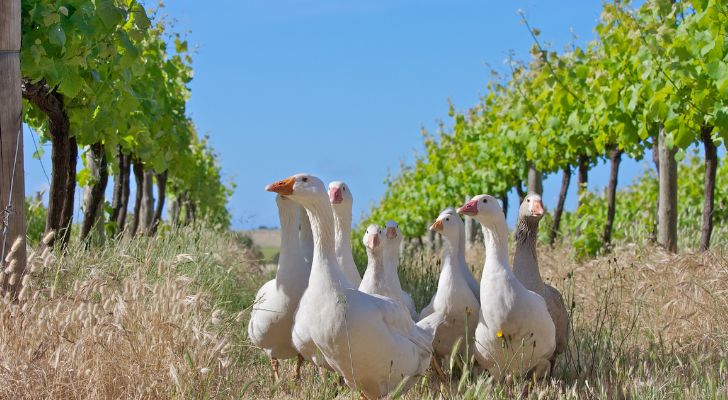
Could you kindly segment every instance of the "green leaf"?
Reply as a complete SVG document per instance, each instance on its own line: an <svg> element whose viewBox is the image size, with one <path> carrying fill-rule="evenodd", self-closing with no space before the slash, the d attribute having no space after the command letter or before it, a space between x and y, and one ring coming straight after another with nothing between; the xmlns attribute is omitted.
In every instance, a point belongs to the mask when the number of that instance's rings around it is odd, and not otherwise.
<svg viewBox="0 0 728 400"><path fill-rule="evenodd" d="M96 0L96 12L99 17L107 28L112 29L116 26L122 21L124 17L122 12L119 8L115 6L113 0Z"/></svg>
<svg viewBox="0 0 728 400"><path fill-rule="evenodd" d="M59 90L63 95L69 99L76 97L82 89L84 82L83 78L75 71L67 69L62 74L59 86Z"/></svg>
<svg viewBox="0 0 728 400"><path fill-rule="evenodd" d="M63 30L59 24L55 24L49 28L49 42L60 47L64 47L66 40L66 36Z"/></svg>

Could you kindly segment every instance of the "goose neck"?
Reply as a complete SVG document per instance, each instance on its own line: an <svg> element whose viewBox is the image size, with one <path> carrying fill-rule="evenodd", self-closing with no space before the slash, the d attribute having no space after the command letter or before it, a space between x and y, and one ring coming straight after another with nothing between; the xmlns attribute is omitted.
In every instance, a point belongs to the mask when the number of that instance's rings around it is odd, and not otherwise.
<svg viewBox="0 0 728 400"><path fill-rule="evenodd" d="M278 276L285 274L294 268L301 257L302 258L299 237L299 226L301 214L300 207L296 205L295 207L281 207L279 214L281 225L281 240L279 253L278 268L277 272Z"/></svg>
<svg viewBox="0 0 728 400"><path fill-rule="evenodd" d="M544 284L538 266L536 248L538 233L538 219L523 217L518 220L515 234L516 246L513 266L515 275L521 280L533 285Z"/></svg>
<svg viewBox="0 0 728 400"><path fill-rule="evenodd" d="M486 254L486 260L498 261L499 265L508 266L508 230L504 218L499 218L494 221L485 221L481 222Z"/></svg>
<svg viewBox="0 0 728 400"><path fill-rule="evenodd" d="M332 206L335 229L335 253L340 260L343 259L344 255L352 253L351 244L351 230L352 216L351 209L344 205Z"/></svg>
<svg viewBox="0 0 728 400"><path fill-rule="evenodd" d="M318 281L334 284L338 287L351 287L351 285L341 272L335 253L335 239L333 213L328 199L324 197L320 199L315 199L305 204L311 226L314 247L312 268L309 286Z"/></svg>

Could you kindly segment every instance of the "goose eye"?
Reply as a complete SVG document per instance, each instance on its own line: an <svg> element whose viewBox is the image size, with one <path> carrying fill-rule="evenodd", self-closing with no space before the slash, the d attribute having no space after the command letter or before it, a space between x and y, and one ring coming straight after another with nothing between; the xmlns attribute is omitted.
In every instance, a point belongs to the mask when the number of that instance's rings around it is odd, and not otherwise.
<svg viewBox="0 0 728 400"><path fill-rule="evenodd" d="M346 187L343 187L342 190L345 191L346 191Z"/></svg>
<svg viewBox="0 0 728 400"><path fill-rule="evenodd" d="M308 178L307 177L303 177L302 180L303 182L307 182L308 180Z"/></svg>
<svg viewBox="0 0 728 400"><path fill-rule="evenodd" d="M487 199L485 198L483 198L482 201L482 203L487 203Z"/></svg>
<svg viewBox="0 0 728 400"><path fill-rule="evenodd" d="M446 218L446 221L449 221L449 218Z"/></svg>
<svg viewBox="0 0 728 400"><path fill-rule="evenodd" d="M527 199L527 202L530 202L530 199Z"/></svg>

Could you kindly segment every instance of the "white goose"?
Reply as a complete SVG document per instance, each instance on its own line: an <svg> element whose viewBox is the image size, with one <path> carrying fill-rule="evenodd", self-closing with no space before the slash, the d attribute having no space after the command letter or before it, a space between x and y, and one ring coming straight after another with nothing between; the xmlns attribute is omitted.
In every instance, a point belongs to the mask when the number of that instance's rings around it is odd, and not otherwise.
<svg viewBox="0 0 728 400"><path fill-rule="evenodd" d="M507 375L528 373L538 377L546 377L550 371L550 360L555 350L555 329L544 300L541 296L525 288L515 276L509 265L508 256L508 231L504 214L496 199L488 195L478 195L458 209L458 213L471 216L481 223L484 237L485 249L485 262L481 280L481 312L475 335L475 350L477 362L489 371L492 376L498 380Z"/></svg>
<svg viewBox="0 0 728 400"><path fill-rule="evenodd" d="M275 379L279 379L279 359L294 358L299 354L292 342L291 333L295 312L306 287L310 271L303 257L299 242L299 227L301 211L300 205L282 196L276 196L276 202L278 207L281 226L281 241L277 272L275 279L267 282L257 292L248 327L248 334L252 343L264 350L270 359ZM296 370L296 378L300 377L301 358L299 355Z"/></svg>
<svg viewBox="0 0 728 400"><path fill-rule="evenodd" d="M353 201L353 197L351 191L345 183L340 181L334 181L329 184L329 199L333 210L335 227L335 248L337 259L345 275L354 287L358 287L362 279L358 271L352 255L351 240L352 209Z"/></svg>
<svg viewBox="0 0 728 400"><path fill-rule="evenodd" d="M558 355L564 352L568 346L569 328L569 317L562 296L558 290L552 286L545 283L540 275L536 251L536 245L539 223L544 213L543 203L540 194L529 194L520 205L515 237L516 241L516 246L513 264L513 270L515 275L526 288L541 295L546 302L550 314L555 326L555 332L556 348L551 363L552 368Z"/></svg>
<svg viewBox="0 0 728 400"><path fill-rule="evenodd" d="M415 307L415 304L410 294L402 289L398 273L400 250L403 237L397 223L391 220L386 223L385 229L386 231L384 242L383 258L384 260L387 283L392 288L394 299L402 303L410 313L412 319L417 320L418 314ZM396 294L398 291L399 295Z"/></svg>
<svg viewBox="0 0 728 400"><path fill-rule="evenodd" d="M311 337L317 349L331 367L342 376L349 387L361 391L369 400L383 397L403 383L403 389L411 386L426 369L431 357L433 336L438 323L437 317L416 325L404 310L397 304L386 298L360 292L351 285L341 271L335 255L333 217L325 187L321 180L308 174L299 174L267 186L267 190L282 194L301 204L306 208L310 218L314 240L313 263L308 286L300 302L295 317L293 329L294 343L299 350L296 333L302 330Z"/></svg>
<svg viewBox="0 0 728 400"><path fill-rule="evenodd" d="M461 341L460 353L468 357L473 353L474 335L478 321L480 309L480 304L478 299L468 287L467 276L473 277L464 261L464 245L463 241L464 223L453 210L444 210L429 229L435 232L440 232L444 238L444 248L441 271L436 292L428 306L423 309L420 315L421 320L434 312L440 312L444 317L445 321L439 328L433 342L433 348L436 355L444 358L444 364L449 365L452 352L456 342ZM470 354L465 354L466 344Z"/></svg>
<svg viewBox="0 0 728 400"><path fill-rule="evenodd" d="M388 239L377 225L371 224L367 229L362 240L367 250L368 260L368 265L361 283L358 289L365 293L378 295L386 297L398 303L405 310L412 315L413 303L408 303L407 300L411 302L411 298L402 291L397 274L396 266L386 260L384 255L388 250L388 246L394 246L398 244L388 242ZM382 244L375 249L371 248L371 244L375 241ZM393 239L397 233L391 233Z"/></svg>

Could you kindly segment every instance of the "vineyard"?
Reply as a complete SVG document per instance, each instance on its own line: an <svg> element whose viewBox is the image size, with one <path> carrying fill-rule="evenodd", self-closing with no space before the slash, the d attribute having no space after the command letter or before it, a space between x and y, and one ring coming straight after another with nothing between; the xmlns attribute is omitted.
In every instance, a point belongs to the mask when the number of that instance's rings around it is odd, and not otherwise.
<svg viewBox="0 0 728 400"><path fill-rule="evenodd" d="M435 133L423 131L423 151L385 180L385 195L352 227L352 202L362 193L353 181L325 183L309 173L294 175L266 186L271 208L278 207L280 228L253 231L281 245L254 243L254 237L231 229L233 182L224 178L218 153L196 127L190 108L194 47L160 4L131 0L13 0L0 2L0 301L0 398L221 398L340 399L367 398L330 359L355 369L353 353L374 357L384 349L418 355L424 369L405 384L378 390L391 399L599 399L728 398L728 227L728 165L724 162L728 137L728 4L721 0L617 0L603 4L592 42L555 51L521 10L518 16L532 43L527 62L509 54L504 74L494 70L479 103L463 111L450 106L450 120ZM542 194L544 179L560 181L558 201L544 200L535 227L532 251L538 277L559 296L566 320L566 344L548 360L550 371L541 378L532 370L500 380L471 353L473 331L457 339L439 367L434 349L437 328L427 332L419 323L438 321L434 306L444 272L453 273L455 257L475 284L443 280L456 295L466 291L480 309L499 306L485 301L488 259L515 258L523 238L504 225L505 245L491 258L487 220L475 218L482 192L495 196L494 215L522 210L532 194ZM291 336L308 293L309 334L317 328L333 338L345 324L347 351L336 352L312 340L315 357L304 356ZM27 194L23 166L40 159L48 145L51 151L47 198ZM621 162L628 157L648 166L629 183L619 181ZM390 308L376 309L376 300L408 294L405 319ZM291 357L275 355L267 336L278 338L288 315L286 345L293 348ZM387 348L388 333L411 325L425 333ZM587 184L604 164L611 172L603 190L589 190ZM285 310L265 309L267 296L284 298ZM442 218L453 218L464 230L445 234ZM567 192L576 185L578 198L575 210L566 209ZM367 293L355 278L396 294ZM23 141L41 139L35 154L23 154ZM377 263L395 275L358 274L375 270ZM397 356L387 354L379 360L393 370ZM451 309L466 315L463 332L470 321L472 308ZM370 318L355 318L359 300ZM266 165L253 172L273 180ZM266 160L282 163L272 147ZM494 336L509 348L501 327Z"/></svg>
<svg viewBox="0 0 728 400"><path fill-rule="evenodd" d="M553 206L553 217L548 241L553 244L560 234L566 194L575 171L580 200L576 212L577 217L591 214L585 192L590 169L602 160L609 162L610 174L605 201L606 210L601 219L577 222L594 230L595 225L602 227L598 236L587 239L600 242L601 246L590 245L590 254L611 248L616 209L636 207L636 203L620 200L616 190L621 159L625 155L638 160L652 156L658 176L654 203L640 202L652 212L636 222L654 225L653 239L672 252L677 251L677 230L679 211L697 206L678 194L678 164L694 145L701 145L704 163L702 217L698 248L709 249L715 219L724 220L725 214L715 207L719 148L728 138L728 43L724 32L728 21L728 6L719 1L653 1L635 10L628 1L605 4L596 30L598 38L584 48L574 46L560 53L542 47L539 31L522 18L533 39L532 58L527 64L509 58L510 76L498 76L488 84L487 94L478 105L464 112L450 109L454 128L437 136L424 132L425 152L418 157L413 166L403 166L400 172L387 180L388 189L380 203L373 208L368 219L374 221L397 219L408 221L404 232L411 237L423 236L429 221L444 208L462 202L464 194L492 193L498 195L508 209L507 194L515 189L521 199L529 192L541 192L542 175L562 174L560 200Z"/></svg>

